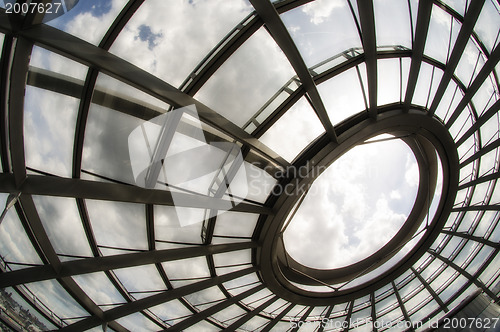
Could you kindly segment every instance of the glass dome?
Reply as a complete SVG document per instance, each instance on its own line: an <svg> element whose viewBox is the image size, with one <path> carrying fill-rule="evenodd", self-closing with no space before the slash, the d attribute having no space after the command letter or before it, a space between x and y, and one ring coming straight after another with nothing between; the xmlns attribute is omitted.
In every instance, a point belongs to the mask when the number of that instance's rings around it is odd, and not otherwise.
<svg viewBox="0 0 500 332"><path fill-rule="evenodd" d="M500 283L500 189L496 189L500 165L500 64L500 4L494 0L328 0L230 0L80 0L26 1L0 0L0 205L0 329L84 331L204 331L221 330L256 331L423 330L446 315L478 290L492 302L499 303ZM332 224L333 234L313 222L286 239L285 229L299 219L326 220L330 214L352 221ZM351 244L341 252L342 260L332 264L338 243ZM331 176L327 190L311 192ZM382 226L371 232L374 222Z"/></svg>

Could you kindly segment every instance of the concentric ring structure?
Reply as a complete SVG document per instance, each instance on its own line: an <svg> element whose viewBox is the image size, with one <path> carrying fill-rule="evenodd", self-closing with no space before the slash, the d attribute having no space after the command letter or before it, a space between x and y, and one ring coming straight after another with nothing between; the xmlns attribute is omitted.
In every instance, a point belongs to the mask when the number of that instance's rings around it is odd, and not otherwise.
<svg viewBox="0 0 500 332"><path fill-rule="evenodd" d="M478 292L492 304L500 301L500 187L500 100L500 3L495 0L320 0L178 1L146 0L78 1L54 1L65 13L54 19L47 13L51 1L0 1L1 56L0 61L0 187L3 210L0 227L1 329L84 331L234 330L247 331L421 330L449 314L469 296ZM386 141L402 141L414 160L414 200L392 237L364 257L327 269L291 254L290 248L316 241L296 234L293 242L283 236L289 224L299 222L296 214L324 172L361 145L375 148ZM403 197L393 190L390 195L360 193L345 185L326 183L339 195L345 192L345 204L382 227L390 221L368 207L389 206L394 213ZM128 150L154 154L154 168L144 170L146 186L137 184ZM350 220L354 215L337 207L343 202L331 198L327 210L315 209L311 217ZM330 231L333 246L340 235L356 240L355 224L346 222L342 228L316 229L317 235ZM200 192L173 179L171 174L207 180L208 192ZM207 167L228 148L219 170L196 174L196 167ZM391 173L409 173L410 164L386 162ZM247 180L243 187L227 185L238 177L238 167L244 167ZM197 113L184 122L173 112L187 106ZM172 115L162 126L153 127L154 119L165 113ZM324 259L336 259L337 253L319 250ZM160 133L157 147L151 145L151 132ZM183 160L181 153L189 145L195 148ZM134 129L143 141L129 138ZM363 156L368 165L377 154ZM368 166L361 173L372 174Z"/></svg>

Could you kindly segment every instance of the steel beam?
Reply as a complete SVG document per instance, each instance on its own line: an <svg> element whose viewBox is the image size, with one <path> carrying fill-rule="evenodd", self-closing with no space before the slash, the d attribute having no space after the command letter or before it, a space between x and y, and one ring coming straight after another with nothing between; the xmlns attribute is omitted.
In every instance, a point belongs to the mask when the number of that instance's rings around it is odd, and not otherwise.
<svg viewBox="0 0 500 332"><path fill-rule="evenodd" d="M446 124L449 129L458 118L461 113L472 99L472 98L479 89L490 74L494 70L500 59L500 47L498 44L493 51L490 56L481 69L472 83L468 88L464 96L455 109L450 118Z"/></svg>
<svg viewBox="0 0 500 332"><path fill-rule="evenodd" d="M434 256L439 259L458 272L484 291L490 298L496 301L498 301L498 297L476 277L472 275L465 270L464 269L453 262L437 253L432 250L428 250L428 253Z"/></svg>
<svg viewBox="0 0 500 332"><path fill-rule="evenodd" d="M54 265L51 261L50 265L45 265L16 270L0 274L0 288L2 288L39 281L66 277L97 272L165 262L229 252L257 247L257 242L242 242L240 243L234 243L211 245L183 248L157 250L153 250L145 252L129 253L109 256L104 256L81 259L57 263Z"/></svg>
<svg viewBox="0 0 500 332"><path fill-rule="evenodd" d="M44 255L53 269L57 271L62 268L62 264L57 255L45 231L32 198L30 195L22 194L18 199L30 228L32 231ZM62 277L57 280L77 302L87 311L95 317L103 318L103 312L78 285L71 277ZM117 323L113 322L110 326L119 330L123 330L123 327Z"/></svg>
<svg viewBox="0 0 500 332"><path fill-rule="evenodd" d="M291 328L290 332L297 332L302 324L300 324L300 322L304 322L312 311L313 311L314 307L315 306L310 306L306 311L301 317L299 321L297 323L296 321L296 325L292 330Z"/></svg>
<svg viewBox="0 0 500 332"><path fill-rule="evenodd" d="M434 114L453 76L459 62L459 61L463 54L468 41L473 31L474 26L479 16L485 0L472 0L469 6L462 25L458 35L444 72L435 94L429 110L430 115Z"/></svg>
<svg viewBox="0 0 500 332"><path fill-rule="evenodd" d="M498 248L500 247L500 243L498 242L494 242L490 240L480 237L469 234L464 232L460 232L448 230L442 230L441 233L453 236L455 236L481 243L494 248Z"/></svg>
<svg viewBox="0 0 500 332"><path fill-rule="evenodd" d="M278 165L286 168L290 164L276 153L262 143L256 138L247 133L241 128L189 95L149 73L139 68L125 60L99 47L86 42L70 34L44 24L37 25L23 31L15 31L9 23L4 9L0 9L0 32L8 34L16 34L52 51L89 66L94 67L111 76L161 100L176 108L195 105L201 120L265 156Z"/></svg>
<svg viewBox="0 0 500 332"><path fill-rule="evenodd" d="M279 298L275 295L257 307L250 311L240 318L234 322L225 329L223 330L226 331L231 332L236 331L236 329L240 327L258 314L267 307L273 303Z"/></svg>
<svg viewBox="0 0 500 332"><path fill-rule="evenodd" d="M410 327L409 331L414 331L413 325L411 321L410 317L405 307L405 305L394 282L395 281L391 281L392 286L400 308L404 318L406 322L411 323L409 324L413 327Z"/></svg>
<svg viewBox="0 0 500 332"><path fill-rule="evenodd" d="M226 300L206 309L191 316L172 326L164 331L182 331L211 316L225 309L231 305L236 303L249 296L265 288L263 284L257 286L239 294L231 297Z"/></svg>
<svg viewBox="0 0 500 332"><path fill-rule="evenodd" d="M254 272L257 270L254 266L246 269L241 270L220 276L215 277L192 284L169 290L122 305L106 311L102 317L94 316L86 318L61 329L61 331L80 331L89 329L118 319L147 309L154 306L209 288L217 285L243 276Z"/></svg>
<svg viewBox="0 0 500 332"><path fill-rule="evenodd" d="M369 114L372 119L376 119L377 115L377 95L378 91L377 84L377 51L374 14L373 3L370 1L357 0L362 36L362 42L364 51L367 75Z"/></svg>
<svg viewBox="0 0 500 332"><path fill-rule="evenodd" d="M415 36L412 49L412 56L404 102L405 110L409 110L413 98L422 61L425 44L427 37L432 8L433 0L422 0L418 2L418 12L416 22Z"/></svg>
<svg viewBox="0 0 500 332"><path fill-rule="evenodd" d="M412 272L415 274L418 279L424 286L426 290L430 293L432 297L439 305L444 312L448 312L449 310L439 296L435 291L420 274L415 268L411 267Z"/></svg>
<svg viewBox="0 0 500 332"><path fill-rule="evenodd" d="M271 2L267 0L250 0L256 11L263 20L271 35L278 45L283 51L299 78L304 87L305 91L309 97L312 106L325 129L333 142L337 142L337 139L334 128L330 120L325 107L317 89L316 85L298 49L278 13Z"/></svg>
<svg viewBox="0 0 500 332"><path fill-rule="evenodd" d="M458 139L456 143L457 147L461 145L478 130L481 130L481 127L490 119L500 111L500 99L498 99L484 114L480 116L466 132Z"/></svg>
<svg viewBox="0 0 500 332"><path fill-rule="evenodd" d="M163 205L170 206L177 206L221 210L228 205L225 200L207 196L184 193L175 193L176 197L175 203L170 191L164 190L146 189L130 185L57 177L34 175L28 175L20 186L16 187L14 176L12 174L0 173L0 192L16 193L21 192L27 194L90 199L136 203ZM240 203L231 209L231 211L240 212L266 214L272 214L272 210L266 207L247 203Z"/></svg>
<svg viewBox="0 0 500 332"><path fill-rule="evenodd" d="M294 303L291 303L284 309L260 331L263 332L268 332L272 330L277 323L281 321L284 317L295 305Z"/></svg>

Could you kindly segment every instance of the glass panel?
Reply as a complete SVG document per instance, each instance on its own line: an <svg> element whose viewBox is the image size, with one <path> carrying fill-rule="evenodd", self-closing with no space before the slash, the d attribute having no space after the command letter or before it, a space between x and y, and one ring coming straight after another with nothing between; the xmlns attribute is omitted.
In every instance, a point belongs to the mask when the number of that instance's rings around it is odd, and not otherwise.
<svg viewBox="0 0 500 332"><path fill-rule="evenodd" d="M467 87L469 86L481 69L485 61L482 54L471 38L470 38L462 55L455 71L455 75L460 79L463 84Z"/></svg>
<svg viewBox="0 0 500 332"><path fill-rule="evenodd" d="M56 73L64 75L63 78L68 79L68 77L76 78L83 81L78 82L82 85L84 80L87 73L88 67L56 53L51 52L43 48L34 45L30 60L30 66L40 68Z"/></svg>
<svg viewBox="0 0 500 332"><path fill-rule="evenodd" d="M206 332L212 332L220 331L220 328L217 327L211 324L204 320L186 329L185 331L190 331L197 332L201 331Z"/></svg>
<svg viewBox="0 0 500 332"><path fill-rule="evenodd" d="M146 332L151 331L155 331L159 330L159 326L146 317L140 313L136 313L117 319L116 322L122 325L126 328L131 331L138 331L136 332L142 331Z"/></svg>
<svg viewBox="0 0 500 332"><path fill-rule="evenodd" d="M88 316L88 314L65 290L56 280L48 280L39 282L31 283L25 286L36 296L36 301L40 301L43 305L47 306L51 310L57 313L58 316L62 318L75 318Z"/></svg>
<svg viewBox="0 0 500 332"><path fill-rule="evenodd" d="M74 198L61 198L41 196L34 196L33 199L36 204L38 213L52 245L57 253L61 254L88 257L93 257L92 252L88 243ZM72 258L60 257L61 260L71 259Z"/></svg>
<svg viewBox="0 0 500 332"><path fill-rule="evenodd" d="M490 74L483 83L472 99L478 115L481 115L493 105L498 99L495 88L494 79Z"/></svg>
<svg viewBox="0 0 500 332"><path fill-rule="evenodd" d="M42 264L42 262L23 228L15 209L11 207L8 211L0 225L0 251L1 257L4 262L11 263L38 264ZM8 264L8 267L13 270L23 268L24 266L12 264ZM0 204L2 211L6 203ZM7 195L2 194L4 203Z"/></svg>
<svg viewBox="0 0 500 332"><path fill-rule="evenodd" d="M395 102L399 102L401 94L400 73L400 63L399 59L382 59L377 61L377 86L378 84L377 93L377 101L378 105L383 105Z"/></svg>
<svg viewBox="0 0 500 332"><path fill-rule="evenodd" d="M25 95L24 136L26 159L27 166L56 175L67 177L71 177L72 167L73 145L77 113L79 102L77 99L49 91L29 86L27 86ZM54 105L58 105L55 109Z"/></svg>
<svg viewBox="0 0 500 332"><path fill-rule="evenodd" d="M251 263L251 249L245 249L245 250L241 250L230 252L217 254L213 255L215 266L218 267L231 265Z"/></svg>
<svg viewBox="0 0 500 332"><path fill-rule="evenodd" d="M248 312L242 309L238 306L239 305L234 304L229 307L211 316L211 317L220 322L228 325L232 323L242 316L243 315L247 313Z"/></svg>
<svg viewBox="0 0 500 332"><path fill-rule="evenodd" d="M114 111L104 107L95 104L91 104L86 129L82 163L82 169L112 179L127 183L135 184L135 181L130 163L130 159L128 143L128 138L131 132L136 128L141 125L144 121L126 114Z"/></svg>
<svg viewBox="0 0 500 332"><path fill-rule="evenodd" d="M268 324L270 320L262 317L256 316L251 319L247 322L241 326L241 329L249 331L261 331L264 327L264 326Z"/></svg>
<svg viewBox="0 0 500 332"><path fill-rule="evenodd" d="M400 45L409 48L412 48L409 10L407 1L395 0L378 0L373 3L375 19L376 37L377 46ZM389 17L392 19L387 19Z"/></svg>
<svg viewBox="0 0 500 332"><path fill-rule="evenodd" d="M499 41L500 21L498 18L499 11L498 4L495 4L493 0L487 0L484 4L480 15L474 29L485 46L490 54Z"/></svg>
<svg viewBox="0 0 500 332"><path fill-rule="evenodd" d="M217 71L198 92L194 97L237 125L242 126L295 74L286 57L265 29L261 28L250 37Z"/></svg>
<svg viewBox="0 0 500 332"><path fill-rule="evenodd" d="M114 43L110 51L115 54L173 85L178 86L186 79L196 66L230 31L235 26L252 11L248 3L242 0L232 1L230 5L221 1L178 1L147 0L141 6L124 28Z"/></svg>
<svg viewBox="0 0 500 332"><path fill-rule="evenodd" d="M286 12L281 17L297 46L307 66L310 67L328 58L338 54L351 48L361 48L361 43L356 25L348 4L346 0L336 0L334 1L315 1Z"/></svg>
<svg viewBox="0 0 500 332"><path fill-rule="evenodd" d="M178 287L200 281L200 279L210 277L210 274L207 263L205 256L166 262L162 263L162 264L169 279L175 287Z"/></svg>
<svg viewBox="0 0 500 332"><path fill-rule="evenodd" d="M105 310L109 309L114 305L118 305L126 303L125 299L121 295L109 279L104 272L91 273L93 274L77 275L72 277L80 287L94 302Z"/></svg>
<svg viewBox="0 0 500 332"><path fill-rule="evenodd" d="M141 298L152 295L147 292L165 291L166 287L155 265L143 265L141 266L125 268L114 270L114 272L127 291L133 293L134 298Z"/></svg>
<svg viewBox="0 0 500 332"><path fill-rule="evenodd" d="M461 24L452 18L452 16L447 13L436 5L433 5L431 15L431 19L429 25L427 37L425 45L424 54L429 56L444 64L446 64L450 53L456 40Z"/></svg>
<svg viewBox="0 0 500 332"><path fill-rule="evenodd" d="M256 286L260 282L256 275L257 274L252 273L232 280L225 283L224 282L224 286L232 295L237 295Z"/></svg>
<svg viewBox="0 0 500 332"><path fill-rule="evenodd" d="M221 301L226 299L226 297L221 291L219 287L215 286L201 291L190 294L183 297L191 304L196 308L201 311L206 309L214 305L215 305Z"/></svg>
<svg viewBox="0 0 500 332"><path fill-rule="evenodd" d="M441 2L443 2L449 6L462 16L464 16L467 8L467 2L469 1L463 0L444 0Z"/></svg>
<svg viewBox="0 0 500 332"><path fill-rule="evenodd" d="M443 74L443 71L426 63L422 63L419 74L417 82L415 89L415 93L412 100L412 104L415 104L421 106L430 107L435 93L439 85L439 83Z"/></svg>
<svg viewBox="0 0 500 332"><path fill-rule="evenodd" d="M190 319L186 317L193 315L193 313L188 309L178 300L173 300L166 303L161 304L148 309L150 311L163 320L166 324L173 325L185 319Z"/></svg>
<svg viewBox="0 0 500 332"><path fill-rule="evenodd" d="M87 207L95 237L99 245L130 249L147 250L148 246L146 232L146 226L144 206L139 204L105 201L86 200Z"/></svg>
<svg viewBox="0 0 500 332"><path fill-rule="evenodd" d="M338 75L319 85L318 84L318 89L328 113L330 120L334 125L349 117L365 109L366 107L360 83L356 69L353 68Z"/></svg>
<svg viewBox="0 0 500 332"><path fill-rule="evenodd" d="M195 223L189 223L185 225L180 224L177 216L175 207L165 206L155 206L155 235L157 240L175 242L194 244L202 244L201 232L202 224L201 222ZM201 220L196 216L203 216L206 210L196 209L192 209L195 220Z"/></svg>
<svg viewBox="0 0 500 332"><path fill-rule="evenodd" d="M447 121L464 95L458 87L456 83L451 80L436 110L436 115L440 118L445 122Z"/></svg>
<svg viewBox="0 0 500 332"><path fill-rule="evenodd" d="M80 1L76 3L73 8L68 8L69 1L65 1L67 10L64 15L62 15L57 18L47 22L49 25L76 36L93 44L97 45L101 40L110 26L128 0L116 0L114 1L104 1L98 2Z"/></svg>
<svg viewBox="0 0 500 332"><path fill-rule="evenodd" d="M37 328L42 331L51 330L57 330L58 328L50 322L36 310L32 304L24 300L14 289L9 287L9 288L0 289L0 304L3 306L2 311L6 311L7 314L12 316L20 312L24 313L24 316L22 320L25 324L31 325Z"/></svg>
<svg viewBox="0 0 500 332"><path fill-rule="evenodd" d="M284 157L287 161L291 161L310 143L317 137L325 131L324 128L307 100L303 97L282 116L260 139L265 144Z"/></svg>
<svg viewBox="0 0 500 332"><path fill-rule="evenodd" d="M214 235L230 236L251 237L254 231L259 215L255 214L246 213L228 212L220 214L217 218L214 233Z"/></svg>

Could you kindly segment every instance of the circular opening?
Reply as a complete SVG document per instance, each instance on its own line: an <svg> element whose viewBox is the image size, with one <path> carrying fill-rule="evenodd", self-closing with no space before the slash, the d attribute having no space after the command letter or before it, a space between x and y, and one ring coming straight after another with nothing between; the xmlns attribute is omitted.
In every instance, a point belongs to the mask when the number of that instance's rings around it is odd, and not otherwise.
<svg viewBox="0 0 500 332"><path fill-rule="evenodd" d="M404 224L414 205L417 193L419 180L418 164L412 151L405 142L385 133L351 149L325 170L315 181L301 204L290 214L291 218L284 226L283 239L286 252L299 263L307 267L319 269L332 269L344 267L361 261L379 250L392 239Z"/></svg>

